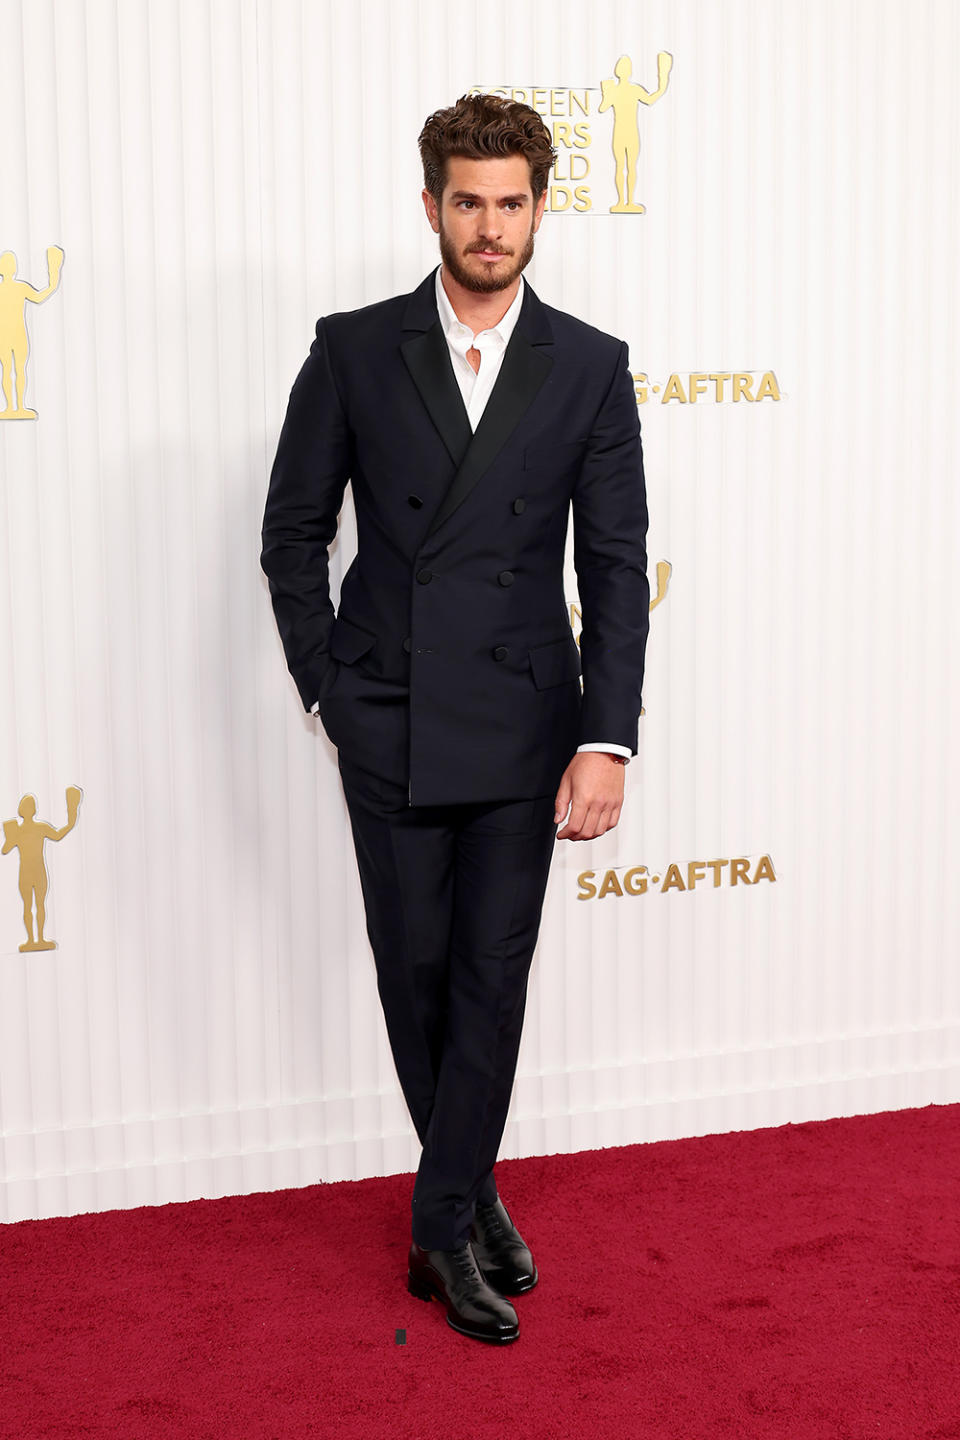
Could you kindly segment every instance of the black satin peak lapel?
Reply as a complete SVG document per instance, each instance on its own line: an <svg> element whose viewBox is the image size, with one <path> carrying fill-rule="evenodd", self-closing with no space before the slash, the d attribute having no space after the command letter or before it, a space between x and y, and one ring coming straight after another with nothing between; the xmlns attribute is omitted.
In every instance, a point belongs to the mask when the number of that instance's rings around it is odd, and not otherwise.
<svg viewBox="0 0 960 1440"><path fill-rule="evenodd" d="M550 372L553 362L550 356L530 344L517 326L506 349L500 371L479 423L456 474L427 531L427 537L433 534L465 500L498 454L540 390ZM446 342L441 333L440 340L446 349ZM456 389L456 379L450 374Z"/></svg>
<svg viewBox="0 0 960 1440"><path fill-rule="evenodd" d="M403 342L400 347L404 360L430 416L455 464L459 467L471 444L472 433L460 390L451 365L449 349L438 317L429 329Z"/></svg>

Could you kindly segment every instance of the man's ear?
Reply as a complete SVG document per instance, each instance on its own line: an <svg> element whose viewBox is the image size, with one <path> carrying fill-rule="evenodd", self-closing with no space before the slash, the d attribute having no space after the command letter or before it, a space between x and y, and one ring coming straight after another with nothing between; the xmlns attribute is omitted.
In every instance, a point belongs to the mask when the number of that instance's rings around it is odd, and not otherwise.
<svg viewBox="0 0 960 1440"><path fill-rule="evenodd" d="M434 198L425 187L422 191L422 198L427 218L435 234L438 233L440 228L438 207Z"/></svg>
<svg viewBox="0 0 960 1440"><path fill-rule="evenodd" d="M533 228L535 233L539 228L540 224L545 208L547 197L547 191L545 188L544 191L536 203L535 210L535 216Z"/></svg>

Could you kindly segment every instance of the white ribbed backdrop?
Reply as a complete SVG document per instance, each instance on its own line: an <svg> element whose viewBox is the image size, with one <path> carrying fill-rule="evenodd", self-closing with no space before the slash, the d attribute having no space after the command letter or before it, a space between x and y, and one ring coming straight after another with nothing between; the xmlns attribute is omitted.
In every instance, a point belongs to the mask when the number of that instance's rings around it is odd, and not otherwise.
<svg viewBox="0 0 960 1440"><path fill-rule="evenodd" d="M775 372L780 400L682 403L652 397L641 409L651 513L650 558L673 564L669 593L653 614L641 744L620 829L595 844L561 846L552 873L504 1155L570 1150L960 1099L958 544L960 9L952 0L740 0L726 3L506 0L1 0L0 249L17 253L20 276L44 287L49 244L66 251L60 291L30 313L32 422L0 422L0 819L33 792L40 816L62 826L68 784L85 791L77 829L47 850L51 952L24 954L16 853L0 858L0 1110L3 1218L46 1216L412 1169L418 1156L387 1048L333 748L303 713L284 664L257 555L265 486L288 393L320 315L412 289L436 260L422 210L416 138L425 115L471 87L590 87L592 213L547 215L529 277L542 298L628 340L632 367L662 387L674 372ZM637 82L655 89L658 50L675 60L666 96L640 113L639 216L612 216L611 115L596 115L600 82L627 53ZM777 880L631 895L579 900L578 874L666 865L769 854ZM348 505L332 563L338 580L355 544Z"/></svg>

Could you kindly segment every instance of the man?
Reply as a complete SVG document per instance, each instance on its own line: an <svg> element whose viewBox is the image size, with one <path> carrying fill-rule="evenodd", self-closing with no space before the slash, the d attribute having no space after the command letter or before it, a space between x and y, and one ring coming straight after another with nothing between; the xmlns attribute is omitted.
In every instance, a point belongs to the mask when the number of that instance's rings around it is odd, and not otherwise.
<svg viewBox="0 0 960 1440"><path fill-rule="evenodd" d="M387 1028L401 1086L423 1149L413 1193L408 1287L415 1296L442 1299L450 1325L473 1338L504 1344L519 1335L513 1297L538 1281L534 1260L498 1195L493 1171L513 1084L528 976L555 837L590 840L618 823L625 764L636 749L649 598L644 545L646 513L638 416L625 345L540 302L522 277L541 221L554 152L543 120L526 105L475 94L429 117L420 137L426 215L440 242L442 266L410 294L320 320L308 358L293 387L270 482L261 553L286 657L306 710L317 711L338 753ZM343 581L338 614L329 601L327 556L348 478L353 484L359 550ZM583 627L579 655L567 618L562 565L571 500Z"/></svg>

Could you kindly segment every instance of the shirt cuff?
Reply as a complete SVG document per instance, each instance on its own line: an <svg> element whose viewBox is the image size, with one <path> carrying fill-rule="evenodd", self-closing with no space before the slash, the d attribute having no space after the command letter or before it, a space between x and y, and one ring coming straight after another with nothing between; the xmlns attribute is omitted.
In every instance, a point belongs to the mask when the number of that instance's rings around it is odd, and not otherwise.
<svg viewBox="0 0 960 1440"><path fill-rule="evenodd" d="M313 716L317 716L319 713L319 700L316 700L311 708L309 713Z"/></svg>
<svg viewBox="0 0 960 1440"><path fill-rule="evenodd" d="M576 753L589 752L601 752L623 756L629 761L632 757L632 751L620 745L611 743L592 742L579 745Z"/></svg>

